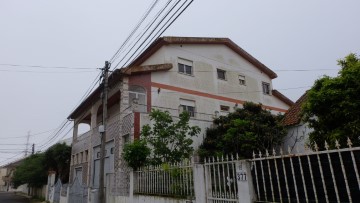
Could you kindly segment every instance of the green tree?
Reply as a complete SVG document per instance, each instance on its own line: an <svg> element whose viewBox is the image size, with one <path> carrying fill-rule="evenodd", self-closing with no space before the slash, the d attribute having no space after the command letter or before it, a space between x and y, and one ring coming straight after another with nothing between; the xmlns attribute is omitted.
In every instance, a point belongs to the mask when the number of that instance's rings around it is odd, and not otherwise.
<svg viewBox="0 0 360 203"><path fill-rule="evenodd" d="M193 142L192 137L199 135L200 129L198 126L190 126L189 123L190 115L186 112L181 113L178 120L176 122L167 110L164 112L153 108L149 115L153 125L144 125L141 132L141 137L139 142L134 142L127 145L124 149L123 158L135 168L140 167L147 164L156 165L167 162L174 163L190 157L195 149L191 146ZM132 163L132 158L139 159L136 163ZM134 156L130 156L130 154L139 154L138 157ZM148 155L146 159L142 156L145 154ZM151 150L148 154L147 146Z"/></svg>
<svg viewBox="0 0 360 203"><path fill-rule="evenodd" d="M308 92L307 99L303 106L302 111L304 117L304 121L309 123L309 125L314 131L310 133L309 137L312 144L316 142L319 146L323 146L326 140L331 147L334 147L335 140L338 140L342 146L346 146L347 137L350 138L355 146L360 146L360 86L360 60L355 54L351 54L338 61L338 65L340 65L341 69L336 77L324 76L316 81L312 87Z"/></svg>
<svg viewBox="0 0 360 203"><path fill-rule="evenodd" d="M16 168L13 177L12 181L14 185L15 189L16 188L21 185L26 183L31 187L40 187L45 184L46 184L47 180L47 171L43 165L45 158L43 153L39 153L30 156L24 159L22 163L18 166Z"/></svg>
<svg viewBox="0 0 360 203"><path fill-rule="evenodd" d="M270 114L270 111L263 109L261 104L255 104L251 102L245 102L242 108L237 108L234 112L230 113L226 116L221 116L213 121L216 127L207 129L206 136L198 151L198 152L201 157L218 156L234 154L238 154L243 158L251 158L253 151L265 151L266 149L270 150L274 147L280 145L283 138L286 134L284 127L280 123L283 116Z"/></svg>
<svg viewBox="0 0 360 203"><path fill-rule="evenodd" d="M71 157L71 147L66 145L65 143L57 143L51 147L46 150L44 154L44 162L43 164L46 170L52 170L56 172L56 176L60 178L62 182L63 183L67 183L69 180L70 161Z"/></svg>
<svg viewBox="0 0 360 203"><path fill-rule="evenodd" d="M148 161L148 157L149 157L151 152L149 146L148 148L147 144L145 140L138 139L131 143L126 144L124 147L123 152L123 157L125 161L126 159L127 164L135 170L139 167L146 165Z"/></svg>

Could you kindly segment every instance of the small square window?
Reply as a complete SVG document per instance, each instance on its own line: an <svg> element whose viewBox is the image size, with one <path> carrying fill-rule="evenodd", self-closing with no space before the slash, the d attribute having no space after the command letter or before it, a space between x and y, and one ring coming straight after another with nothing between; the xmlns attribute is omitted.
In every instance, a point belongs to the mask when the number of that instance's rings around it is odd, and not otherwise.
<svg viewBox="0 0 360 203"><path fill-rule="evenodd" d="M270 95L270 84L265 82L263 82L262 85L263 93L269 95Z"/></svg>
<svg viewBox="0 0 360 203"><path fill-rule="evenodd" d="M179 107L180 113L184 111L187 111L189 113L190 117L195 117L195 101L183 99L180 99L180 105Z"/></svg>
<svg viewBox="0 0 360 203"><path fill-rule="evenodd" d="M238 76L239 80L239 84L242 85L246 85L245 76L241 75Z"/></svg>
<svg viewBox="0 0 360 203"><path fill-rule="evenodd" d="M190 117L195 117L195 107L191 106L180 105L182 111L180 112L187 111L189 113Z"/></svg>
<svg viewBox="0 0 360 203"><path fill-rule="evenodd" d="M110 150L110 154L114 154L114 148L113 146Z"/></svg>
<svg viewBox="0 0 360 203"><path fill-rule="evenodd" d="M228 112L230 108L229 106L221 105L220 104L220 109L221 111L225 111Z"/></svg>
<svg viewBox="0 0 360 203"><path fill-rule="evenodd" d="M100 154L102 153L98 152L97 151L96 158L100 158Z"/></svg>
<svg viewBox="0 0 360 203"><path fill-rule="evenodd" d="M226 80L226 71L225 70L217 69L217 75L218 79Z"/></svg>

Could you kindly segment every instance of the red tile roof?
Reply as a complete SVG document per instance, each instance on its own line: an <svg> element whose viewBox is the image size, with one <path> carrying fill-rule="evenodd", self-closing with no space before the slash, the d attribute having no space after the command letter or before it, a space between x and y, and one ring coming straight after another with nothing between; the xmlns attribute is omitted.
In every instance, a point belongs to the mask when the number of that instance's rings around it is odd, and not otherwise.
<svg viewBox="0 0 360 203"><path fill-rule="evenodd" d="M285 126L289 126L297 124L299 124L301 120L300 114L301 112L301 108L302 104L306 101L307 97L307 92L305 92L295 103L295 104L291 106L285 114L284 118L282 122Z"/></svg>

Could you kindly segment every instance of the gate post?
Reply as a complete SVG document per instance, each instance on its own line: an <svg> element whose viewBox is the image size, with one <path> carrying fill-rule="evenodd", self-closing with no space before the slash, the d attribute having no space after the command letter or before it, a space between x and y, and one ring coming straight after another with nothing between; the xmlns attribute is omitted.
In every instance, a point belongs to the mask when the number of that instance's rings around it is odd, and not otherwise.
<svg viewBox="0 0 360 203"><path fill-rule="evenodd" d="M205 177L205 173L204 175L205 170L204 169L204 165L196 163L194 163L193 166L193 174L194 182L195 200L197 202L201 202L205 203L206 202Z"/></svg>
<svg viewBox="0 0 360 203"><path fill-rule="evenodd" d="M255 193L252 180L250 162L246 160L241 160L237 162L236 163L236 177L238 188L238 193L239 203L251 203L255 201L256 199Z"/></svg>

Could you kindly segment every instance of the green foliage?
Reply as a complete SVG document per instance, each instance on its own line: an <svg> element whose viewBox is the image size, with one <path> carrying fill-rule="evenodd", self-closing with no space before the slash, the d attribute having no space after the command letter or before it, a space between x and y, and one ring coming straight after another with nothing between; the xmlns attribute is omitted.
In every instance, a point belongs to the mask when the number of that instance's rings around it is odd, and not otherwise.
<svg viewBox="0 0 360 203"><path fill-rule="evenodd" d="M187 112L182 112L179 116L179 120L175 122L169 112L165 111L165 112L159 110L153 109L150 114L150 119L154 122L153 126L147 125L143 126L141 133L142 139L146 140L152 150L149 160L150 164L157 165L166 162L172 163L179 162L184 159L188 158L192 155L193 151L193 147L190 145L194 142L191 137L199 135L200 129L198 126L189 126L189 122L190 116Z"/></svg>
<svg viewBox="0 0 360 203"><path fill-rule="evenodd" d="M310 134L309 138L311 143L317 142L319 146L323 146L325 141L327 141L331 147L334 147L335 140L339 140L342 147L346 145L347 136L350 138L355 146L360 146L360 141L359 137L360 133L360 59L354 54L350 54L343 59L338 61L338 63L341 67L337 77L324 76L316 81L307 94L307 100L304 104L302 110L305 122L308 122L310 127L314 129Z"/></svg>
<svg viewBox="0 0 360 203"><path fill-rule="evenodd" d="M148 148L147 144L145 140L135 140L134 142L126 144L123 150L123 157L126 162L127 162L128 166L132 167L135 171L138 167L145 166L148 161L148 156L149 156L151 152L149 146Z"/></svg>
<svg viewBox="0 0 360 203"><path fill-rule="evenodd" d="M139 141L126 145L123 156L129 165L130 166L135 169L145 165L158 165L165 162L174 163L190 157L193 152L192 141L191 137L196 136L200 132L200 128L197 126L189 126L190 115L186 112L180 113L178 121L174 121L169 112L152 109L149 115L153 125L144 125L141 132L141 137Z"/></svg>
<svg viewBox="0 0 360 203"><path fill-rule="evenodd" d="M31 187L40 187L45 184L46 184L47 180L47 172L45 168L43 165L45 158L43 153L38 153L40 154L35 154L28 157L24 159L22 163L15 169L14 175L12 180L15 188L23 184L29 183L27 184Z"/></svg>
<svg viewBox="0 0 360 203"><path fill-rule="evenodd" d="M39 153L32 155L28 157L16 168L14 173L13 182L15 187L28 183L30 187L40 187L45 184L46 184L47 180L48 171L53 169L64 183L68 182L69 176L70 162L71 152L71 148L64 143L62 144L56 144L48 149L43 153Z"/></svg>
<svg viewBox="0 0 360 203"><path fill-rule="evenodd" d="M198 151L198 153L202 158L212 156L219 156L229 154L234 154L238 153L242 158L252 158L252 151L263 151L267 149L271 149L276 146L281 144L281 142L286 133L285 128L279 123L283 116L279 115L272 115L269 111L262 109L262 104L255 104L251 102L245 102L242 108L237 108L234 112L230 113L226 116L221 116L213 121L216 127L207 129L206 136Z"/></svg>
<svg viewBox="0 0 360 203"><path fill-rule="evenodd" d="M71 147L66 145L65 143L59 143L54 145L45 151L44 156L45 154L44 167L48 170L54 170L59 178L61 179L62 183L67 183L69 180L70 161L71 157Z"/></svg>

